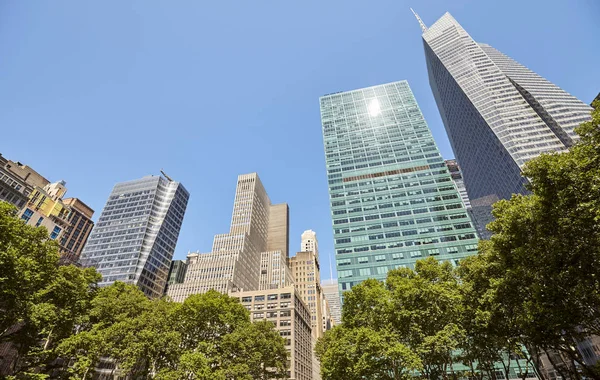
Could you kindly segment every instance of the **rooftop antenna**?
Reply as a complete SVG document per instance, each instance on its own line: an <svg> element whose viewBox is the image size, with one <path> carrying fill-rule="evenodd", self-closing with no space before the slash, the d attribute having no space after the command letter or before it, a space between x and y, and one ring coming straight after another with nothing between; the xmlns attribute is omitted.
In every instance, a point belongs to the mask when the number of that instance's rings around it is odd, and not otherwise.
<svg viewBox="0 0 600 380"><path fill-rule="evenodd" d="M333 276L332 265L331 259L329 264L330 268L330 279L333 280Z"/></svg>
<svg viewBox="0 0 600 380"><path fill-rule="evenodd" d="M411 8L410 9L418 21L423 33L427 31L427 27L417 13Z"/></svg>
<svg viewBox="0 0 600 380"><path fill-rule="evenodd" d="M162 175L166 178L171 182L173 182L173 181L163 170L162 168L160 171Z"/></svg>

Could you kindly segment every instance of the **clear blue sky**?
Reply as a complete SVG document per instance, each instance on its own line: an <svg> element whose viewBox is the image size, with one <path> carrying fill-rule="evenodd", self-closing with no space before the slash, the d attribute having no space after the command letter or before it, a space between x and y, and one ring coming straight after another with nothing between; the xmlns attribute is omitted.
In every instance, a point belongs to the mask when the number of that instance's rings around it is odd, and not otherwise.
<svg viewBox="0 0 600 380"><path fill-rule="evenodd" d="M588 103L600 90L600 2L596 0L542 1L435 0L421 1L384 0L268 1L255 0L189 1L40 1L0 0L0 151L7 158L28 164L53 181L66 179L70 196L78 197L95 209L97 219L114 183L164 171L187 187L191 196L175 256L183 259L189 250L210 251L213 235L228 232L237 175L257 171L274 203L289 202L291 221L291 253L299 249L301 231L312 228L318 233L324 278L328 278L333 248L318 100L320 95L404 79L408 80L445 158L453 157L428 82L420 30L408 6L414 7L428 25L448 10L478 42L487 42Z"/></svg>

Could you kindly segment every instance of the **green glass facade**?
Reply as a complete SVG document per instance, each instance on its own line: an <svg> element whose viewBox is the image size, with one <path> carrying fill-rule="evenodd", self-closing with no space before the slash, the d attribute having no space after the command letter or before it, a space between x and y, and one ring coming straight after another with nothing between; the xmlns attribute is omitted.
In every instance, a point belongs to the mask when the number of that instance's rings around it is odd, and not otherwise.
<svg viewBox="0 0 600 380"><path fill-rule="evenodd" d="M327 95L320 98L321 113L333 227L339 288L342 293L367 278L385 279L388 270L400 267L413 267L416 260L430 256L456 264L458 260L478 252L476 232L428 127L407 82L402 81L351 91Z"/></svg>

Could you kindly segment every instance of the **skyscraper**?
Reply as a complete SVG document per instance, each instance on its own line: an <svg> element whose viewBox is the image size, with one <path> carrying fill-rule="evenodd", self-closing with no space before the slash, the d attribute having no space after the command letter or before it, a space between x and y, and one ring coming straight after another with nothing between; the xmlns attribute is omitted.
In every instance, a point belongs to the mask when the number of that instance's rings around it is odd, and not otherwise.
<svg viewBox="0 0 600 380"><path fill-rule="evenodd" d="M500 199L509 199L513 193L524 193L526 180L521 175L521 170L527 161L545 152L560 151L569 148L578 138L573 129L590 118L590 107L542 77L487 44L476 43L471 37L450 14L446 13L428 29L418 17L421 26L430 84L454 152L461 167L465 183L478 224L484 225L491 221L491 204ZM489 231L485 231L484 237L489 237Z"/></svg>
<svg viewBox="0 0 600 380"><path fill-rule="evenodd" d="M330 310L331 316L336 325L341 324L341 305L339 292L338 287L338 282L334 279L329 280L324 280L322 283L323 292L324 296L327 301Z"/></svg>
<svg viewBox="0 0 600 380"><path fill-rule="evenodd" d="M318 260L319 255L318 248L318 242L316 236L316 232L312 230L307 230L302 233L301 238L301 252L313 252Z"/></svg>
<svg viewBox="0 0 600 380"><path fill-rule="evenodd" d="M429 256L454 262L477 251L477 237L467 212L407 82L401 81L392 83L324 96L320 98L321 112L339 283L342 292L368 278L385 279L388 270L403 266L412 267L417 259Z"/></svg>
<svg viewBox="0 0 600 380"><path fill-rule="evenodd" d="M224 293L235 291L250 291L259 290L260 286L261 257L263 252L279 252L279 260L285 263L288 253L289 208L285 203L272 205L259 177L256 173L242 175L238 177L230 230L228 234L222 234L214 236L212 251L208 253L193 253L188 256L188 264L184 281L170 286L167 293L174 301L183 302L189 295L203 293L211 289ZM268 255L264 259L270 263L278 261ZM285 278L278 277L278 281L286 282ZM273 265L267 265L265 269L273 268ZM267 277L265 283L270 281Z"/></svg>
<svg viewBox="0 0 600 380"><path fill-rule="evenodd" d="M100 286L106 286L117 280L137 285L148 297L158 297L162 296L167 280L172 259L189 197L189 193L180 183L161 176L148 176L143 178L116 184L81 254L81 265L95 267L103 276Z"/></svg>

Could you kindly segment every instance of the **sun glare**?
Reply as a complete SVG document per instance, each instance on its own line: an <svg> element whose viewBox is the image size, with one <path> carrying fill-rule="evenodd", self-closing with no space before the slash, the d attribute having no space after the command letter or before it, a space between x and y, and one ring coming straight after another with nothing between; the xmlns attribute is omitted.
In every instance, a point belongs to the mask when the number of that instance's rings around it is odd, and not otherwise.
<svg viewBox="0 0 600 380"><path fill-rule="evenodd" d="M378 116L381 112L380 104L378 100L379 99L372 99L368 106L368 111L370 116Z"/></svg>

